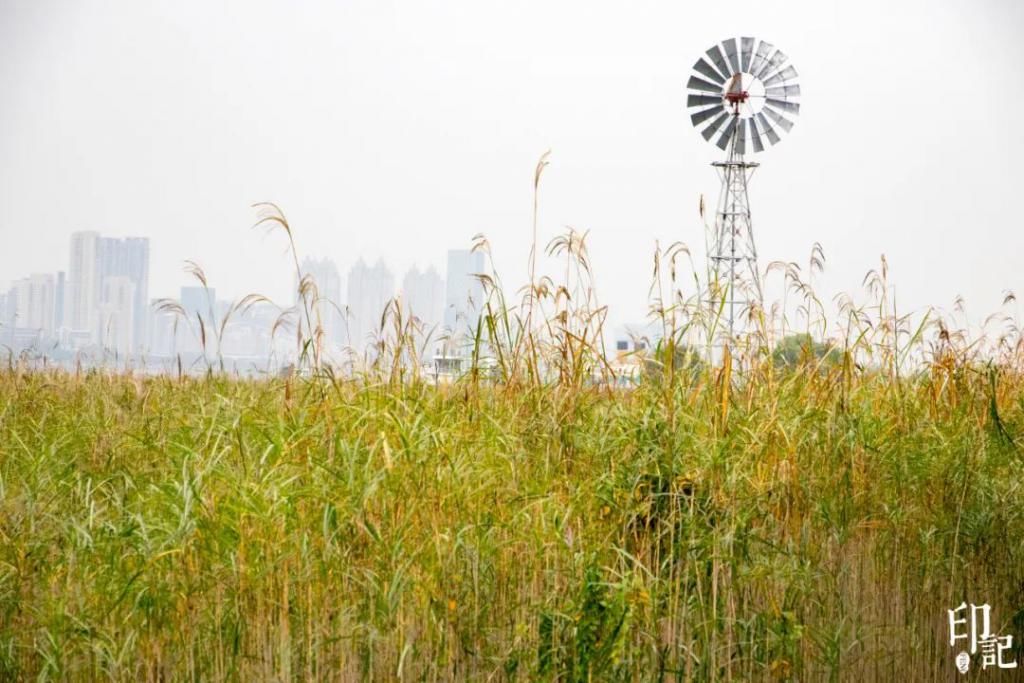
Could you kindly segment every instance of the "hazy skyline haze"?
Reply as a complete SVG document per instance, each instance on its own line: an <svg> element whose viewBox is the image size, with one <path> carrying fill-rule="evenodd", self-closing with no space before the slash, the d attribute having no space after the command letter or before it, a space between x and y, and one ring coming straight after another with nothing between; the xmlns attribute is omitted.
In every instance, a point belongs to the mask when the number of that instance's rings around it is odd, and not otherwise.
<svg viewBox="0 0 1024 683"><path fill-rule="evenodd" d="M344 275L360 256L369 264L383 257L394 274L432 265L442 271L448 248L468 248L474 233L487 234L506 287L516 288L526 281L534 165L544 150L553 150L540 188L540 246L569 226L588 231L600 299L611 306L613 323L644 317L654 243L687 242L703 270L703 229L696 211L701 194L713 206L719 183L710 163L722 154L689 125L684 88L692 64L710 45L727 37L753 34L784 49L800 73L802 110L792 134L761 156L749 190L761 267L774 260L804 262L814 241L823 245L828 262L821 293L859 292L864 274L886 253L901 307L948 306L959 293L977 317L995 310L1006 288L1024 293L1018 260L1024 248L1017 207L1018 161L1024 151L1024 130L1013 121L1024 103L1014 68L1024 64L1024 5L1008 1L731 3L727 4L563 2L114 3L0 1L0 223L6 247L0 254L0 282L67 268L72 231L151 237L150 297L177 296L185 258L199 262L222 297L257 291L289 304L294 277L283 237L254 229L253 201L274 201L293 225L300 256L332 257Z"/></svg>

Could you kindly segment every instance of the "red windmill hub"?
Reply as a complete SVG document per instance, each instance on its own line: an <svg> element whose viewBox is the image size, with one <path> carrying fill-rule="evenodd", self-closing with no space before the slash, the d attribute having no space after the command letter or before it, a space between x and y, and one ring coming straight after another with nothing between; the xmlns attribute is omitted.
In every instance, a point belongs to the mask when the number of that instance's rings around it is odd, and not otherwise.
<svg viewBox="0 0 1024 683"><path fill-rule="evenodd" d="M728 89L724 96L725 100L735 109L740 104L747 101L750 95L748 91L743 89L742 82L742 74L737 73L733 76Z"/></svg>

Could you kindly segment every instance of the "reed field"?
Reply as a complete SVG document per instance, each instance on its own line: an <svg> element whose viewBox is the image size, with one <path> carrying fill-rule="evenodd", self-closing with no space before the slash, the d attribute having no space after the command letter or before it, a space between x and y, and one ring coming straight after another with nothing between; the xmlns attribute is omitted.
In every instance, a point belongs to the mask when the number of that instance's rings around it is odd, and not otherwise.
<svg viewBox="0 0 1024 683"><path fill-rule="evenodd" d="M146 376L125 368L56 370L15 358L0 372L0 680L548 680L553 681L952 680L955 672L946 611L963 602L993 605L993 630L1014 636L1015 659L1024 633L1024 354L1014 320L1002 317L997 336L972 336L938 315L907 319L894 309L884 265L866 279L865 301L822 305L808 279L822 263L819 250L803 270L791 264L771 268L802 307L803 326L778 337L787 309L748 311L751 333L713 363L701 347L719 322L698 293L686 294L685 251L679 246L655 253L650 313L665 332L647 354L636 386L616 387L601 339L603 319L582 236L571 231L549 243L548 257L564 265L559 281L537 276L535 236L527 287L509 302L496 273L481 274L489 300L472 348L495 359L485 372L477 365L451 386L435 386L417 371L422 332L396 301L384 318L373 352L340 369L327 362L319 342L315 283L303 281L304 304L291 325L300 361L292 373L247 380L221 371L213 357L203 372ZM972 671L970 679L1019 680L1017 671ZM291 233L284 216L271 206L264 219ZM777 352L785 337L797 340L788 355Z"/></svg>

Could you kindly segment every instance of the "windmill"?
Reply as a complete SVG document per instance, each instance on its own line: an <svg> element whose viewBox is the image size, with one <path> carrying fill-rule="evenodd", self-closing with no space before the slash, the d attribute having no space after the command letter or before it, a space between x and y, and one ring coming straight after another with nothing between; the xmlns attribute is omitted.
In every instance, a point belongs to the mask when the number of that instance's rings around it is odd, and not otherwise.
<svg viewBox="0 0 1024 683"><path fill-rule="evenodd" d="M724 304L730 339L736 333L737 313L763 302L747 189L750 176L760 164L745 159L748 152L758 153L779 142L782 134L789 133L799 109L800 86L796 84L797 70L787 63L788 57L770 43L751 37L729 38L711 47L693 66L694 73L688 81L687 107L692 111L691 121L707 141L713 142L727 154L725 160L712 163L719 172L721 187L712 234L708 244L708 265L713 307Z"/></svg>

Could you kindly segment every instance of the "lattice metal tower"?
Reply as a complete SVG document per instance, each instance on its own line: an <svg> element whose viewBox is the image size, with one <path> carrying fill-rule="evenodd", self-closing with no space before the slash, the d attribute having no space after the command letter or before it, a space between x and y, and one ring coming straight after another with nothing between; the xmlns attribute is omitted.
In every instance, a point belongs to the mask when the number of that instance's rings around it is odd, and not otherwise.
<svg viewBox="0 0 1024 683"><path fill-rule="evenodd" d="M786 115L798 115L800 89L795 80L797 73L784 54L769 43L748 36L739 39L731 38L713 46L692 66L696 73L689 78L687 106L693 109L690 119L706 140L715 142L726 154L726 160L712 163L719 173L721 186L712 233L708 237L708 260L710 304L716 308L723 305L730 339L741 329L742 315L753 305L762 305L762 295L748 194L748 182L759 163L745 160L747 152L761 152L780 141L780 131L788 133L794 124Z"/></svg>

